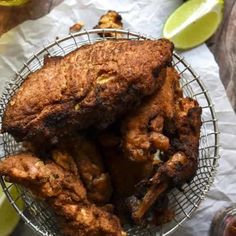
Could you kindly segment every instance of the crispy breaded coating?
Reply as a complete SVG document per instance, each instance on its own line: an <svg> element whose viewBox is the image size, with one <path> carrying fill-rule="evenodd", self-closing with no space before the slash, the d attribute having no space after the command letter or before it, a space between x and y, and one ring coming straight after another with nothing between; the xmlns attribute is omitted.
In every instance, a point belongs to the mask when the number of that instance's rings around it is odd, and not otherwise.
<svg viewBox="0 0 236 236"><path fill-rule="evenodd" d="M9 181L20 184L29 189L36 196L46 201L59 217L59 218L62 223L62 230L66 236L86 236L91 235L98 236L102 235L113 236L118 236L125 235L120 225L119 220L116 216L105 210L94 205L87 200L86 191L81 182L79 177L65 170L58 165L52 162L45 163L30 153L22 153L17 155L8 157L8 158L0 162L0 175L4 175L6 180Z"/></svg>
<svg viewBox="0 0 236 236"><path fill-rule="evenodd" d="M112 182L114 186L114 195L119 198L123 198L124 199L131 195L135 193L135 185L141 181L149 178L152 174L153 169L153 165L151 161L147 160L146 162L135 162L130 160L123 152L121 146L121 142L122 138L117 134L113 130L113 133L111 130L100 134L99 141L101 146L100 148L102 151L104 161L110 173Z"/></svg>
<svg viewBox="0 0 236 236"><path fill-rule="evenodd" d="M165 129L169 129L172 136L170 140L170 147L167 153L169 156L169 160L162 164L154 175L150 180L143 184L143 190L146 184L146 191L140 199L140 193L137 193L128 199L129 206L132 213L132 217L136 222L140 222L151 207L159 197L171 188L175 186L180 186L185 183L190 181L195 176L198 163L198 152L201 123L201 109L196 101L190 98L182 98L177 101L175 106L173 119L171 120L172 124L167 124L171 127L165 127Z"/></svg>
<svg viewBox="0 0 236 236"><path fill-rule="evenodd" d="M169 222L174 216L172 209L168 209L167 193L174 187L180 187L195 176L198 164L198 153L201 124L201 109L197 101L191 98L184 98L180 83L180 77L172 65L173 44L168 39L152 40L143 40L109 39L85 45L63 57L46 57L42 68L30 74L12 97L5 110L2 120L2 132L7 132L18 141L23 141L26 152L11 156L0 162L0 174L8 181L22 185L51 207L55 214L64 235L73 236L117 236L126 235L120 224L138 224L147 225ZM99 21L98 28L122 28L121 16L116 11L109 11ZM119 36L112 34L107 34L103 36Z"/></svg>
<svg viewBox="0 0 236 236"><path fill-rule="evenodd" d="M168 67L161 70L159 77L160 80L164 80L164 83L160 90L156 91L151 97L146 98L141 105L132 113L128 115L126 119L123 120L122 128L123 138L123 148L126 153L131 160L142 161L153 158L153 152L154 154L157 150L166 151L169 149L170 142L168 137L163 134L163 128L165 119L168 118L169 119L173 117L174 113L175 102L178 97L182 97L182 92L180 88L179 81L179 76L176 70L172 67Z"/></svg>
<svg viewBox="0 0 236 236"><path fill-rule="evenodd" d="M130 159L123 154L122 150L118 147L114 147L112 148L105 148L104 150L104 154L106 159L106 163L110 171L112 180L114 184L115 189L115 193L119 195L119 197L121 197L125 198L129 196L135 192L135 188L136 184L143 180L147 178L149 178L152 173L152 163L149 161L143 162L145 163L135 162L131 161Z"/></svg>
<svg viewBox="0 0 236 236"><path fill-rule="evenodd" d="M126 112L137 105L146 96L151 94L162 86L162 77L158 77L160 70L172 62L173 43L165 39L158 40L109 40L95 43L91 45L84 45L77 50L63 57L58 57L46 58L42 68L30 74L13 97L8 104L4 113L3 120L2 131L11 133L18 141L37 139L54 142L61 136L72 133L77 129L81 130L92 126L93 127L105 128Z"/></svg>
<svg viewBox="0 0 236 236"><path fill-rule="evenodd" d="M109 172L105 171L103 162L102 157L99 150L94 141L80 135L64 139L59 144L57 148L53 152L54 156L53 160L60 159L66 159L64 166L72 166L76 165L77 169L87 191L87 196L90 201L100 205L106 204L110 199L112 193L112 189ZM72 162L73 164L69 164Z"/></svg>
<svg viewBox="0 0 236 236"><path fill-rule="evenodd" d="M99 24L94 27L96 29L122 29L123 27L122 18L120 14L115 11L113 11L109 10L106 14L101 16L98 23ZM112 32L107 32L103 34L105 37L121 37L121 34ZM102 38L103 36L102 32L100 35Z"/></svg>
<svg viewBox="0 0 236 236"><path fill-rule="evenodd" d="M128 216L129 216L129 212L126 203L125 199L132 195L136 193L136 188L138 183L149 179L153 172L153 167L152 163L148 160L144 162L136 162L132 161L126 156L124 154L119 146L112 147L103 147L103 154L105 162L110 174L112 183L114 187L114 192L111 199L112 203L115 207L115 211L122 223L127 223L127 220L130 220Z"/></svg>
<svg viewBox="0 0 236 236"><path fill-rule="evenodd" d="M55 162L57 164L67 171L68 171L75 175L78 175L78 168L75 162L75 161L71 155L65 150L53 149L52 152L52 158Z"/></svg>

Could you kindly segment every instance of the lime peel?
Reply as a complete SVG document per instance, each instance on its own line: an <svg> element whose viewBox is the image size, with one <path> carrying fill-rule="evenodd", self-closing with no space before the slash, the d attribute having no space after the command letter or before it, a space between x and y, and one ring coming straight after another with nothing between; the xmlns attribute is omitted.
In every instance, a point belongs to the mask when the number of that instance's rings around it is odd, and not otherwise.
<svg viewBox="0 0 236 236"><path fill-rule="evenodd" d="M174 42L177 48L185 49L190 48L202 43L207 39L215 32L219 25L222 19L223 1L221 0L190 0L178 8L168 19L164 27L163 34L164 37L169 39ZM197 35L192 32L197 30ZM191 40L191 34L193 34L192 39L192 43ZM207 24L203 24L205 20ZM187 41L186 38L190 38Z"/></svg>
<svg viewBox="0 0 236 236"><path fill-rule="evenodd" d="M15 210L8 200L2 189L1 185L0 188L0 236L7 236L11 234L18 223L20 218L20 217ZM15 186L11 186L9 190L13 199L17 199L16 198L18 194L17 190ZM24 206L22 199L19 199L17 202L17 206L21 209L23 210ZM9 186L8 183L7 186Z"/></svg>

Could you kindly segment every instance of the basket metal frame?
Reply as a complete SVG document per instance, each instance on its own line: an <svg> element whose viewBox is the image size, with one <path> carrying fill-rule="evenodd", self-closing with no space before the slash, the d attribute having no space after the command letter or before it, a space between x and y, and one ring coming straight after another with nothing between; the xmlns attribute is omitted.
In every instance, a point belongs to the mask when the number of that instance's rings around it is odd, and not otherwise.
<svg viewBox="0 0 236 236"><path fill-rule="evenodd" d="M197 174L191 183L183 185L182 191L175 189L169 193L170 204L176 211L176 215L173 221L159 227L153 227L142 229L138 227L134 228L128 228L129 235L167 235L173 232L185 222L196 210L208 191L213 181L218 166L219 152L219 132L217 120L212 101L206 88L199 76L185 60L183 57L174 52L173 59L173 65L178 71L181 77L181 83L185 96L193 97L198 100L203 110L201 137L199 152L199 165ZM94 29L92 30L85 30L74 34L70 34L63 38L56 40L52 43L44 47L32 56L28 60L11 81L6 86L0 102L0 125L2 125L2 117L7 104L11 97L17 90L28 75L43 66L44 55L56 56L57 55L64 55L85 44L90 44L98 41L112 39L117 39L121 37L130 40L145 40L154 38L144 35L124 30L104 29ZM14 184L6 185L0 176L0 182L5 193L10 202L22 218L33 230L41 235L59 235L57 229L54 225L53 216L43 203L37 202L27 190L15 184L18 192L18 197L12 196L9 190ZM21 150L22 146L18 143L8 134L4 132L1 136L0 148L3 152L0 157L0 159L17 152ZM17 203L20 199L24 200L26 207L23 211L19 208ZM113 33L115 37L105 37L106 33ZM97 36L98 32L102 37Z"/></svg>

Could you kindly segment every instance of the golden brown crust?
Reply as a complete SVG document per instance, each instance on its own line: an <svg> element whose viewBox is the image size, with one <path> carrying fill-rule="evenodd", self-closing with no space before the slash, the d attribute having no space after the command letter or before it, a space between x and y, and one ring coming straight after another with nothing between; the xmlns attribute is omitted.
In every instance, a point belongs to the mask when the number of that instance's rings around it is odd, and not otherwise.
<svg viewBox="0 0 236 236"><path fill-rule="evenodd" d="M144 190L146 184L146 191L142 198L136 197L141 194L137 192L136 194L129 198L129 204L133 219L138 222L142 220L144 216L158 198L171 188L174 186L180 186L185 183L191 181L196 173L198 162L198 152L201 123L201 109L199 106L198 102L190 98L180 98L176 103L174 107L174 115L171 121L172 125L169 127L164 127L171 132L167 135L171 135L170 142L170 147L166 154L168 155L168 160L161 165L151 179L142 186Z"/></svg>
<svg viewBox="0 0 236 236"><path fill-rule="evenodd" d="M159 79L164 81L163 86L151 96L146 98L136 110L132 113L127 116L123 121L122 127L123 139L123 148L126 153L130 159L137 161L144 161L153 157L153 153L155 153L158 149L162 151L167 151L169 147L169 138L163 135L163 131L164 121L173 117L174 113L175 106L175 102L178 97L182 96L182 93L179 87L179 76L176 70L171 67L166 67L160 72Z"/></svg>
<svg viewBox="0 0 236 236"><path fill-rule="evenodd" d="M78 168L74 160L70 154L65 150L59 149L53 149L52 152L51 156L53 160L54 160L56 164L60 166L65 170L72 173L72 174L76 175L80 174L78 172Z"/></svg>
<svg viewBox="0 0 236 236"><path fill-rule="evenodd" d="M96 204L103 205L109 202L112 192L112 188L109 173L106 172L104 167L102 157L98 148L96 144L92 140L82 136L77 135L79 136L67 138L61 140L54 152L56 159L60 159L60 156L64 156L67 160L67 165L72 162L68 161L72 158L74 163L76 163L78 170L80 176L83 182L87 192L88 199L92 202Z"/></svg>
<svg viewBox="0 0 236 236"><path fill-rule="evenodd" d="M19 140L28 140L34 137L40 137L40 139L50 138L52 139L61 135L72 132L75 128L82 129L92 126L100 127L104 127L111 123L118 117L136 104L145 96L152 94L163 82L157 78L160 70L171 62L172 57L173 45L168 40L162 39L153 41L149 40L141 41L122 40L98 42L92 45L86 45L71 53L63 58L59 57L49 58L45 60L45 65L39 70L29 75L25 81L9 103L4 114L2 131L10 133Z"/></svg>
<svg viewBox="0 0 236 236"><path fill-rule="evenodd" d="M122 29L123 27L122 18L120 14L115 11L113 11L109 10L106 14L102 15L99 20L98 25L97 25L93 28L98 29ZM122 34L111 32L106 32L104 35L106 37L121 37L122 35ZM103 33L98 34L102 37L103 37L103 34Z"/></svg>
<svg viewBox="0 0 236 236"><path fill-rule="evenodd" d="M5 175L6 179L20 184L29 189L38 197L50 204L60 221L60 225L65 235L74 236L93 235L98 236L109 235L119 236L124 235L119 219L113 214L113 209L126 224L128 207L135 223L141 223L144 219L148 225L153 220L149 217L144 217L149 210L160 210L158 214L163 214L163 218L155 219L156 223L170 221L174 213L158 206L172 187L179 186L191 180L196 173L201 121L201 109L194 99L184 98L180 86L178 73L171 65L173 46L167 39L153 41L149 40L143 41L109 40L91 45L86 45L64 57L45 58L45 64L43 68L29 75L7 106L3 119L3 131L11 133L17 140L24 140L28 148L38 155L28 152L9 157L0 163L0 175ZM55 163L51 161L43 162L37 156L54 159ZM159 159L154 159L156 150L160 151ZM86 128L105 128L102 131ZM112 191L111 181L114 187L114 195ZM99 139L99 144L94 140Z"/></svg>
<svg viewBox="0 0 236 236"><path fill-rule="evenodd" d="M123 232L119 220L116 216L105 210L105 208L100 208L91 203L87 200L86 191L81 182L79 177L65 170L56 164L52 162L45 163L31 153L23 153L9 157L3 161L0 162L0 175L4 175L7 180L20 184L32 191L35 195L48 203L52 208L61 221L60 225L65 235L72 236L76 236L91 235L98 236L102 235L107 236L122 236Z"/></svg>
<svg viewBox="0 0 236 236"><path fill-rule="evenodd" d="M140 163L141 162L136 162L132 161L126 157L123 153L120 148L116 147L112 147L114 148L105 148L104 152L106 156L106 162L111 174L111 176L115 189L117 196L117 197L125 199L127 197L133 194L134 194L136 185L137 184L141 181L147 178L149 178L152 173L153 168L152 167L152 163L148 161Z"/></svg>
<svg viewBox="0 0 236 236"><path fill-rule="evenodd" d="M58 165L51 161L45 163L33 154L29 152L25 152L9 157L3 161L0 162L0 175L5 175L7 179L15 183L19 183L30 189L37 197L46 198L55 197L63 192L65 188L70 195L70 200L77 201L86 199L86 191L79 177L72 174L64 170Z"/></svg>

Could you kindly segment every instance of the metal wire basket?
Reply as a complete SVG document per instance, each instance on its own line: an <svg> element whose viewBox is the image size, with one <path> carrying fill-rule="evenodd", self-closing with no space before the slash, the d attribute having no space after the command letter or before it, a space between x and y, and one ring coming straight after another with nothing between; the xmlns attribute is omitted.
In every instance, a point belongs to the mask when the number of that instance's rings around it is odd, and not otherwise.
<svg viewBox="0 0 236 236"><path fill-rule="evenodd" d="M192 97L198 101L203 110L201 135L199 151L199 160L197 173L191 183L183 186L181 191L177 189L173 189L169 194L169 202L171 209L175 209L175 216L172 222L158 227L140 228L139 227L127 228L128 235L167 235L175 230L192 215L197 208L207 192L213 181L219 157L219 134L217 121L212 102L206 89L199 77L185 60L175 52L173 59L173 65L178 71L181 77L181 83L185 97L186 96ZM29 74L43 66L45 55L56 56L63 56L85 44L90 44L101 40L116 39L121 37L130 40L144 40L152 38L132 32L121 30L106 29L102 30L98 29L76 33L55 41L44 48L30 58L16 75L7 85L0 102L0 124L2 124L2 115L9 100ZM6 185L0 176L0 182L6 195L11 203L28 225L38 233L42 235L60 235L57 225L52 212L45 206L43 202L36 201L29 191L15 184L18 191L18 196L13 196L9 190L14 184ZM4 133L1 137L0 150L0 159L17 152L22 149L21 143L17 143L8 133ZM25 204L25 209L22 211L18 205L22 198ZM108 33L113 33L114 37L105 37ZM98 33L103 36L99 38Z"/></svg>

